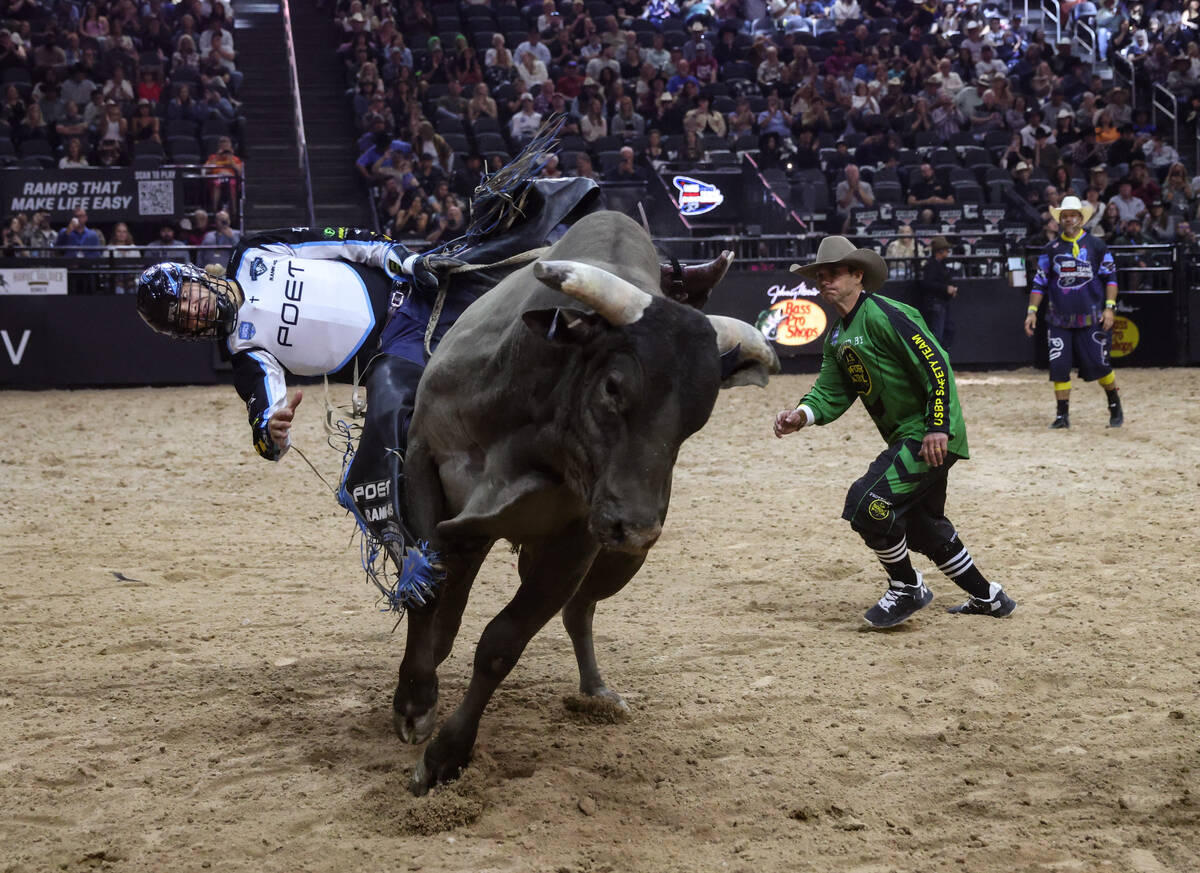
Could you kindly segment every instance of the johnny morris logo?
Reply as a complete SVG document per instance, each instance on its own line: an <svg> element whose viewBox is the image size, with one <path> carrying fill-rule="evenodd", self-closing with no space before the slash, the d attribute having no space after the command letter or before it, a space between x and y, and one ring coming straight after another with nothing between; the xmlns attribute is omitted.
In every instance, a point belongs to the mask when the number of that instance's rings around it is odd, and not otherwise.
<svg viewBox="0 0 1200 873"><path fill-rule="evenodd" d="M681 214L689 216L699 215L709 212L724 202L724 196L720 189L711 184L685 176L674 176L673 181L679 192L679 204Z"/></svg>
<svg viewBox="0 0 1200 873"><path fill-rule="evenodd" d="M250 266L250 276L251 280L256 280L268 270L262 257L254 257Z"/></svg>

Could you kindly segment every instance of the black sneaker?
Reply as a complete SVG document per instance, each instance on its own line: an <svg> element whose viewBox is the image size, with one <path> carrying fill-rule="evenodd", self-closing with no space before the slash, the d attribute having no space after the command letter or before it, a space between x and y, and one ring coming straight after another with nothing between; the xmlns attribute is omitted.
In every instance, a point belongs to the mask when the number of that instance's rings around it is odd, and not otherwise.
<svg viewBox="0 0 1200 873"><path fill-rule="evenodd" d="M1005 618L1012 614L1018 604L1001 589L991 601L973 597L961 605L948 608L947 612L960 615L984 615L999 618Z"/></svg>
<svg viewBox="0 0 1200 873"><path fill-rule="evenodd" d="M889 587L877 603L864 614L864 618L869 625L876 628L889 628L902 623L931 602L933 598L932 592L924 583L921 574L917 573L917 584L912 586L900 584L890 579Z"/></svg>
<svg viewBox="0 0 1200 873"><path fill-rule="evenodd" d="M1110 418L1108 424L1108 428L1120 428L1123 424L1123 411L1119 400L1114 404L1109 405Z"/></svg>
<svg viewBox="0 0 1200 873"><path fill-rule="evenodd" d="M1048 427L1052 429L1069 429L1070 425L1069 418L1069 414L1063 414L1061 415L1057 415L1053 422Z"/></svg>

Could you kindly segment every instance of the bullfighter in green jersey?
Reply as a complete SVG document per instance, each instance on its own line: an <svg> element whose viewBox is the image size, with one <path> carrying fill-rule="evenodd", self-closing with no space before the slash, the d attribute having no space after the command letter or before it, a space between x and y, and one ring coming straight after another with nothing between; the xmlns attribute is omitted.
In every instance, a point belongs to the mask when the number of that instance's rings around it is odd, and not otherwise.
<svg viewBox="0 0 1200 873"><path fill-rule="evenodd" d="M933 595L910 561L909 546L930 558L940 570L970 595L968 601L947 610L953 614L1008 617L1017 605L1000 587L983 576L944 511L948 471L955 461L969 457L966 431L949 360L916 309L871 292L881 288L889 272L883 259L872 250L858 249L845 237L831 236L821 242L815 263L790 268L815 284L822 298L842 314L826 336L820 373L812 388L793 409L778 412L773 427L778 438L812 424L823 425L836 420L860 397L888 447L849 489L843 514L876 555L889 575L889 588L864 617L870 626L882 629L900 624L931 602Z"/></svg>

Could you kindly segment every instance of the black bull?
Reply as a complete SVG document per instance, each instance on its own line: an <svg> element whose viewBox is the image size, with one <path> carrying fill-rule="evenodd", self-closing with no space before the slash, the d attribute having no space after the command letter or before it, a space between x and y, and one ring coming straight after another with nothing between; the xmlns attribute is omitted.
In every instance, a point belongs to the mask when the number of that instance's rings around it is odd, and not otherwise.
<svg viewBox="0 0 1200 873"><path fill-rule="evenodd" d="M404 740L418 744L432 735L437 713L437 667L450 653L473 580L492 543L502 538L520 546L520 585L514 597L488 625L479 642L467 694L425 752L412 777L411 789L421 795L435 784L456 777L469 760L483 710L534 634L560 610L578 661L581 693L625 707L619 695L607 688L596 663L591 629L595 603L618 592L640 569L665 520L678 448L709 419L725 371L725 384L765 383L768 372L778 372L778 361L762 336L745 324L708 316L661 296L659 261L648 233L622 214L601 211L581 219L540 261L516 271L470 307L446 335L420 382L405 463L409 516L414 532L443 554L446 577L431 605L409 611L408 637L393 703L395 729Z"/></svg>

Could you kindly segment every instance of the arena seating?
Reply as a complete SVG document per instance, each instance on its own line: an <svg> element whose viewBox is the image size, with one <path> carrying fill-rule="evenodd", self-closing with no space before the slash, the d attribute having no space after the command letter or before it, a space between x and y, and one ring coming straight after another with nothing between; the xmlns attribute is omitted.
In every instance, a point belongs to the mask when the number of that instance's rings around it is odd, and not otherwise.
<svg viewBox="0 0 1200 873"><path fill-rule="evenodd" d="M237 113L240 73L225 68L208 46L223 43L212 36L211 20L220 19L223 33L233 38L233 11L229 0L201 4L177 4L160 0L137 4L67 0L55 3L24 4L14 18L0 20L0 165L25 171L56 168L67 158L69 169L86 166L157 168L167 164L202 164L215 150L219 136L230 136L237 154L242 154L244 121ZM81 155L69 156L70 141L80 141ZM70 102L77 103L77 118L67 115ZM192 99L178 100L185 85ZM29 227L29 216L16 216Z"/></svg>
<svg viewBox="0 0 1200 873"><path fill-rule="evenodd" d="M827 229L853 228L835 196L847 163L855 163L873 189L878 228L895 212L906 214L918 164L929 160L966 222L979 218L985 230L1040 229L1047 207L1066 193L1086 194L1087 168L1108 156L1078 154L1079 124L1095 124L1081 107L1085 90L1095 89L1096 108L1121 105L1110 82L1075 75L1071 57L1013 19L1008 8L960 4L949 14L944 6L929 20L833 20L831 3L803 3L804 16L752 21L683 12L669 1L637 6L642 15L618 20L616 4L591 0L580 9L570 2L497 3L437 3L424 18L411 2L399 2L392 13L367 5L372 20L356 26L345 9L334 18L347 62L347 95L357 97L365 61L375 66L365 74L388 107L387 136L433 154L440 172L453 180L473 152L496 164L521 148L510 124L526 92L534 97L534 112L568 111L557 173L592 172L602 179L614 178L623 145L635 149L640 176L651 180L656 167L725 166L752 155L767 185L800 215L825 220ZM397 201L433 196L401 156L387 172L398 181L388 189L383 175L369 173L381 207L381 227L389 232L421 235L442 217L446 203L431 201L425 224L397 223ZM501 64L487 65L485 56L498 33L515 56L524 53L531 29L541 31L537 52L546 66L525 74L553 85L528 84ZM1051 133L1052 150L1038 147L1020 103L1066 107L1072 119ZM445 96L451 79L464 83L463 98L471 98L479 81L496 104L495 117L469 112L450 113ZM1117 155L1121 169L1142 158L1160 179L1169 169L1166 160L1140 151L1150 131L1141 130L1135 153ZM1008 67L1008 77L984 75L976 66L981 42L989 42ZM631 97L644 126L613 136L623 96ZM603 118L588 118L588 100L575 97L585 78L597 79ZM766 126L779 123L767 108L772 94L782 99L779 148L764 147ZM1197 31L1177 28L1160 31L1180 55ZM916 110L917 97L942 101L938 117L922 121ZM924 86L944 57L950 63L940 87L931 92ZM706 123L695 110L701 93L722 118ZM452 185L447 201L465 208L470 188ZM1181 218L1195 213L1196 200L1191 194L1174 205ZM415 128L422 119L433 123L437 138L426 143ZM701 126L699 145L685 146L685 129ZM1120 18L1097 21L1093 15L1086 24L1119 30ZM367 61L349 51L356 40L368 47ZM596 56L608 41L615 47L612 62ZM1027 180L1014 175L1020 162L1035 168ZM915 43L905 35L914 22L925 34ZM883 146L864 144L873 132L887 136ZM370 129L368 114L355 113L360 132ZM698 64L699 80L681 67L680 60ZM1066 170L1067 184L1050 183L1060 165ZM652 98L664 85L675 99L664 102ZM642 63L660 64L652 76L640 76ZM1112 54L1128 51L1120 39L1107 43ZM1124 232L1108 218L1097 232ZM661 150L649 145L652 128L661 136ZM1102 200L1113 196L1117 179L1111 178ZM864 112L855 101L867 95L873 101ZM811 147L799 141L803 130L813 134ZM933 47L932 58L920 59L925 45ZM860 82L868 94L853 95ZM980 29L966 27L972 15Z"/></svg>

